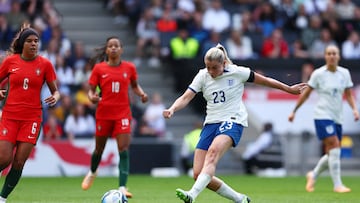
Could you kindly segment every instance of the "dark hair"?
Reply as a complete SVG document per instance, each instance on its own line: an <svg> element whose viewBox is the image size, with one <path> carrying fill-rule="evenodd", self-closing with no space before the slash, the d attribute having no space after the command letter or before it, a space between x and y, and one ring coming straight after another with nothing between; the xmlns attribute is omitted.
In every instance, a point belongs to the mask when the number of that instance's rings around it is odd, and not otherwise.
<svg viewBox="0 0 360 203"><path fill-rule="evenodd" d="M23 24L20 29L20 30L16 35L13 40L8 51L9 53L18 54L22 53L23 49L23 46L26 39L27 38L31 35L36 35L39 39L39 35L37 31L30 27L30 24Z"/></svg>
<svg viewBox="0 0 360 203"><path fill-rule="evenodd" d="M122 47L122 43L118 36L111 36L107 38L105 44L100 47L98 47L94 49L95 53L93 57L91 57L89 62L92 67L97 63L100 62L105 61L107 60L107 56L106 52L107 44L111 39L115 39L119 40L120 44L121 48Z"/></svg>
<svg viewBox="0 0 360 203"><path fill-rule="evenodd" d="M264 131L272 131L273 127L272 123L268 122L264 124Z"/></svg>

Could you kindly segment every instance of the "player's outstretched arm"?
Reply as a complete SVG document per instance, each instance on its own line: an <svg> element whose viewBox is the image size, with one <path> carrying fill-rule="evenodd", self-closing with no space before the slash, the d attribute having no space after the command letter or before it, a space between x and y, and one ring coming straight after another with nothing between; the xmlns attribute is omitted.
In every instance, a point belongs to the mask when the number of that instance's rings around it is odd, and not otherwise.
<svg viewBox="0 0 360 203"><path fill-rule="evenodd" d="M278 89L289 93L292 94L301 94L303 90L304 90L307 88L307 84L305 83L301 83L290 86L275 79L261 75L262 74L255 73L255 76L254 83L272 88Z"/></svg>
<svg viewBox="0 0 360 203"><path fill-rule="evenodd" d="M185 93L175 100L175 101L171 106L170 108L164 110L163 112L163 116L166 118L171 118L174 113L179 110L183 108L193 99L196 94L192 91L188 89L185 92Z"/></svg>

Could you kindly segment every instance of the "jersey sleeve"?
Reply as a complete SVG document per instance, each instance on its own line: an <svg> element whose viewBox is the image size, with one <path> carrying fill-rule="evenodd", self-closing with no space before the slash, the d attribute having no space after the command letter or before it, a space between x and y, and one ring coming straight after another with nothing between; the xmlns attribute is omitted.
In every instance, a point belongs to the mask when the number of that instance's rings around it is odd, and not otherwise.
<svg viewBox="0 0 360 203"><path fill-rule="evenodd" d="M194 78L192 82L189 86L188 88L192 90L193 92L194 90L194 93L202 92L202 88L204 80L205 74L204 70L202 69L203 70L199 70L199 72L197 74Z"/></svg>
<svg viewBox="0 0 360 203"><path fill-rule="evenodd" d="M347 69L345 69L346 79L346 83L345 87L348 88L350 88L354 86L354 85L352 81L350 71Z"/></svg>
<svg viewBox="0 0 360 203"><path fill-rule="evenodd" d="M0 80L3 81L8 75L9 59L8 61L6 57L1 64L0 67Z"/></svg>
<svg viewBox="0 0 360 203"><path fill-rule="evenodd" d="M98 69L98 64L96 64L93 69L90 75L88 83L91 85L96 86L99 84Z"/></svg>
<svg viewBox="0 0 360 203"><path fill-rule="evenodd" d="M244 83L248 81L251 75L251 69L247 67L239 66L238 67L240 70L240 75L239 73L241 81Z"/></svg>
<svg viewBox="0 0 360 203"><path fill-rule="evenodd" d="M133 81L138 79L138 75L135 67L132 63L129 63L129 68L131 71L131 75L130 80Z"/></svg>
<svg viewBox="0 0 360 203"><path fill-rule="evenodd" d="M309 79L308 84L311 88L316 89L318 86L318 81L317 83L318 79L318 71L314 71L313 74L312 73Z"/></svg>
<svg viewBox="0 0 360 203"><path fill-rule="evenodd" d="M56 74L53 66L49 60L45 60L45 64L46 68L45 78L46 82L52 82L56 80Z"/></svg>

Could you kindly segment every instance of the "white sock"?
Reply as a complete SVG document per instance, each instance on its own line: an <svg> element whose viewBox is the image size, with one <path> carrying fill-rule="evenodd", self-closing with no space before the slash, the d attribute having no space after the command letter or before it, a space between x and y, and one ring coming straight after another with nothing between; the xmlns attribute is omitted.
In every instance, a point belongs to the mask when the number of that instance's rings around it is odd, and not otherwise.
<svg viewBox="0 0 360 203"><path fill-rule="evenodd" d="M340 175L341 171L340 156L340 148L336 148L329 150L329 158L328 162L329 164L329 168L330 174L335 188L342 185L342 183Z"/></svg>
<svg viewBox="0 0 360 203"><path fill-rule="evenodd" d="M243 195L240 194L234 190L228 185L225 183L223 181L220 187L216 192L217 193L221 196L222 196L230 200L233 200L234 202L239 201L242 199Z"/></svg>
<svg viewBox="0 0 360 203"><path fill-rule="evenodd" d="M314 176L313 178L316 179L322 172L328 168L329 161L328 163L329 156L326 153L325 155L323 155L317 163L317 164L313 170Z"/></svg>
<svg viewBox="0 0 360 203"><path fill-rule="evenodd" d="M212 177L210 175L203 173L201 173L198 177L191 189L188 193L193 199L194 200L206 187L210 182Z"/></svg>

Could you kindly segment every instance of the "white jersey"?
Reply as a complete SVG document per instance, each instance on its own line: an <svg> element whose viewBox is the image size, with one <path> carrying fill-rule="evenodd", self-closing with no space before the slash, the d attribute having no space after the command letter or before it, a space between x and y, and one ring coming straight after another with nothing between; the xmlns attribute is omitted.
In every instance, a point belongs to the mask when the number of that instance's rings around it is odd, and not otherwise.
<svg viewBox="0 0 360 203"><path fill-rule="evenodd" d="M312 87L318 93L319 99L316 105L314 113L314 119L332 119L335 123L342 124L343 120L342 111L342 103L344 90L353 86L349 70L345 68L338 66L335 72L328 71L326 65L315 70L312 74L307 84Z"/></svg>
<svg viewBox="0 0 360 203"><path fill-rule="evenodd" d="M247 121L248 114L246 109L243 103L242 98L244 90L244 84L248 79L250 75L250 69L245 67L234 65L227 65L224 70L223 74L215 78L211 77L206 68L200 70L190 85L189 88L195 92L195 93L202 92L204 97L207 102L207 106L206 111L207 114L204 122L205 124L212 123L219 123L225 121L231 121L242 125L247 128L248 124Z"/></svg>

